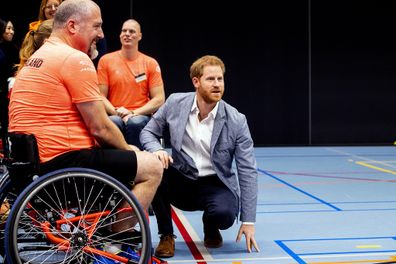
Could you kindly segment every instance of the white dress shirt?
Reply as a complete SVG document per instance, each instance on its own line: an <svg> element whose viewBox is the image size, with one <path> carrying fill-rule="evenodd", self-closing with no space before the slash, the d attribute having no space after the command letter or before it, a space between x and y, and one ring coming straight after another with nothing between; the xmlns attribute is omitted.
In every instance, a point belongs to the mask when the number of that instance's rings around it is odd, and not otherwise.
<svg viewBox="0 0 396 264"><path fill-rule="evenodd" d="M195 96L194 101L191 109L182 142L182 147L183 151L189 155L193 159L198 170L198 176L201 177L216 174L216 173L212 166L210 155L210 145L211 141L214 122L217 112L218 106L218 102L213 110L209 113L207 117L201 121L199 121L199 111Z"/></svg>

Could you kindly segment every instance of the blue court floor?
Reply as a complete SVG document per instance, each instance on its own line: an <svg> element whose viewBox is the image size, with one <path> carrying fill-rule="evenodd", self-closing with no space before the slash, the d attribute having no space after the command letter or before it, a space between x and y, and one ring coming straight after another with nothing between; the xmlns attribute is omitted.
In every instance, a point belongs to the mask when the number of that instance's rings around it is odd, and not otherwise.
<svg viewBox="0 0 396 264"><path fill-rule="evenodd" d="M173 258L165 259L170 263L179 263L276 264L303 263L315 264L334 263L388 263L396 261L396 146L383 146L379 147L303 147L259 148L255 150L259 174L259 195L257 210L256 237L260 247L260 252L247 253L244 239L237 244L235 240L240 223L235 223L233 227L221 232L225 243L222 248L209 250L203 247L203 236L201 218L201 212L184 212L174 209L174 216L176 235L176 253ZM158 244L157 230L155 216L150 216L154 247Z"/></svg>

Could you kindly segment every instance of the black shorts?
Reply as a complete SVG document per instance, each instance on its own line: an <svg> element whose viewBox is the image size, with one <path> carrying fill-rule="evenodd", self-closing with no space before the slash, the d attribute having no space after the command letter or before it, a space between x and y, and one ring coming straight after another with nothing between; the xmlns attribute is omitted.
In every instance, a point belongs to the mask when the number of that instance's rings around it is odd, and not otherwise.
<svg viewBox="0 0 396 264"><path fill-rule="evenodd" d="M137 162L136 153L132 151L113 149L109 149L93 148L67 152L58 156L51 160L40 164L40 174L42 175L55 170L60 169L74 167L90 168L107 174L113 177L128 187L129 189L133 186L137 171Z"/></svg>

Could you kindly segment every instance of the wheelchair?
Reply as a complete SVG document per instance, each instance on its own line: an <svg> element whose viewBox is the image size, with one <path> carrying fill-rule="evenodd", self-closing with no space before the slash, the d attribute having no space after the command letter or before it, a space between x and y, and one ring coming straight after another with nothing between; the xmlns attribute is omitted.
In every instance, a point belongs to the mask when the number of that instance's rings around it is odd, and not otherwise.
<svg viewBox="0 0 396 264"><path fill-rule="evenodd" d="M33 135L10 133L7 136L7 149L4 156L1 160L3 172L0 182L0 202L1 206L0 221L0 252L4 258L6 263L29 263L33 264L46 263L86 263L95 264L136 263L141 264L168 263L152 256L152 249L148 214L144 212L139 203L129 189L117 180L106 174L95 170L84 168L71 168L61 169L39 176L39 163L37 143ZM111 225L128 222L131 227L119 232L112 232Z"/></svg>

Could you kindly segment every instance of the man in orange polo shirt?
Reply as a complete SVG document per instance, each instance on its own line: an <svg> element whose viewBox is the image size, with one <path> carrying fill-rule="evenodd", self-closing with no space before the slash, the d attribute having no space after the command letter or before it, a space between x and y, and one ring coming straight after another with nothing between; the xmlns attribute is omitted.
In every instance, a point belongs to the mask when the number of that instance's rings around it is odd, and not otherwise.
<svg viewBox="0 0 396 264"><path fill-rule="evenodd" d="M119 130L110 120L106 114L103 98L100 93L95 68L87 53L92 43L103 37L101 13L99 6L90 0L67 0L60 5L55 16L52 34L42 47L33 54L20 71L16 79L10 101L10 131L34 134L38 143L40 159L40 172L45 173L56 169L68 167L83 167L95 169L111 175L125 184L134 183L133 192L144 209L148 208L161 180L163 168L161 162L153 155L147 152L140 152L136 146L127 144ZM120 231L127 228L119 226Z"/></svg>
<svg viewBox="0 0 396 264"><path fill-rule="evenodd" d="M138 49L138 45L142 37L140 24L136 20L128 19L123 24L120 35L121 50L106 54L100 60L98 66L98 76L101 92L108 99L106 109L111 119L120 129L123 133L128 143L135 145L141 148L139 137L141 131L148 122L152 114L164 103L165 99L164 87L159 64L155 59L142 53Z"/></svg>

